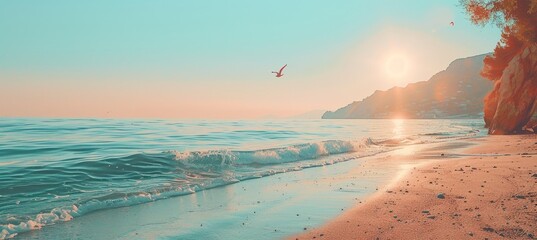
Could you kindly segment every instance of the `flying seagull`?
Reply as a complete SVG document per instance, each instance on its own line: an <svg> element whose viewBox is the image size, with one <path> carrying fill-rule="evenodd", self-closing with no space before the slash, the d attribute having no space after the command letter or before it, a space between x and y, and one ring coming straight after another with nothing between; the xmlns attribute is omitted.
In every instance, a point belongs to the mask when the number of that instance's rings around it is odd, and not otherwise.
<svg viewBox="0 0 537 240"><path fill-rule="evenodd" d="M278 72L273 71L271 72L276 74L275 78L276 77L278 78L283 76L282 72L287 65L286 63Z"/></svg>

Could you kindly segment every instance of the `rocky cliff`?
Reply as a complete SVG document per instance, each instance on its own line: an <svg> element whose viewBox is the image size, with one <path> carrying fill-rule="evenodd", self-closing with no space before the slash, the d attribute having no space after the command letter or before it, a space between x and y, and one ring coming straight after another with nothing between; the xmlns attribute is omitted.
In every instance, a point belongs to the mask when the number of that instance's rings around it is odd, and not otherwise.
<svg viewBox="0 0 537 240"><path fill-rule="evenodd" d="M486 54L467 58L455 60L449 65L447 69L436 74L427 81L418 82L409 84L405 87L395 87L385 91L378 91L361 101L354 102L334 112L328 111L321 117L326 119L335 118L392 118L396 117L413 118L474 118L483 116L483 99L487 93L493 89L493 82L487 80L480 76L481 69L483 68L483 60Z"/></svg>
<svg viewBox="0 0 537 240"><path fill-rule="evenodd" d="M519 133L527 129L532 129L533 132L537 133L537 44L533 44L522 49L509 63L503 72L501 78L495 82L494 90L487 95L485 99L485 118L486 126L489 127L489 133L494 134L504 134Z"/></svg>

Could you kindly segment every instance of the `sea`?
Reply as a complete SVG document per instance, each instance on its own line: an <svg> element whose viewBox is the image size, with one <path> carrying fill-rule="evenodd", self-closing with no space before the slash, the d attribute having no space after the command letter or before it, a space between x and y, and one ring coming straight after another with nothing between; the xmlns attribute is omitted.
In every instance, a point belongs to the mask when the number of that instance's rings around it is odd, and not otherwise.
<svg viewBox="0 0 537 240"><path fill-rule="evenodd" d="M138 205L191 194L245 181L253 181L265 177L351 161L390 150L395 146L447 141L456 138L472 138L486 135L481 119L408 120L400 119L369 120L365 119L331 120L242 120L238 121L126 119L65 119L43 118L0 118L0 240L16 237L22 233L72 221L94 212Z"/></svg>

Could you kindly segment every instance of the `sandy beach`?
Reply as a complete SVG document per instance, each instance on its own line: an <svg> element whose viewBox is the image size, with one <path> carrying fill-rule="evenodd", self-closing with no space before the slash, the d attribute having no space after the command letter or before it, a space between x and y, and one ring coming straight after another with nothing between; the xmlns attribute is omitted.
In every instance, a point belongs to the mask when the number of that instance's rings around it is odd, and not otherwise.
<svg viewBox="0 0 537 240"><path fill-rule="evenodd" d="M492 136L468 140L477 145L464 149L461 154L455 154L444 148L438 148L414 154L409 154L408 158L423 158L440 156L439 161L433 161L411 169L395 182L379 190L379 192L321 227L310 230L303 234L290 237L290 239L312 239L316 238L329 239L490 239L507 238L536 239L537 217L537 139L536 135L522 135L518 136ZM400 155L393 155L388 161L409 161Z"/></svg>

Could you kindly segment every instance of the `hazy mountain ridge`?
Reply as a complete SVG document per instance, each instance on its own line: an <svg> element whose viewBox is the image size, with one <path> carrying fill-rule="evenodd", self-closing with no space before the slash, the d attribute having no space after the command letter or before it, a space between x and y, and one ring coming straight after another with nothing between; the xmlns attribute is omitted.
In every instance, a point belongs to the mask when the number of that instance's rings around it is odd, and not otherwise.
<svg viewBox="0 0 537 240"><path fill-rule="evenodd" d="M365 98L361 101L356 101L348 105L333 112L329 111L323 114L322 118L327 119L364 118L392 118L396 117L413 118L473 118L483 116L483 98L493 87L493 83L480 76L480 72L483 66L483 59L488 54L483 54L475 56L456 60L451 63L446 70L441 71L434 75L427 81L423 81L409 84L405 87L395 87L385 91L376 91L371 95Z"/></svg>

